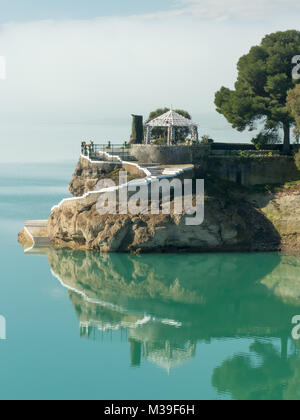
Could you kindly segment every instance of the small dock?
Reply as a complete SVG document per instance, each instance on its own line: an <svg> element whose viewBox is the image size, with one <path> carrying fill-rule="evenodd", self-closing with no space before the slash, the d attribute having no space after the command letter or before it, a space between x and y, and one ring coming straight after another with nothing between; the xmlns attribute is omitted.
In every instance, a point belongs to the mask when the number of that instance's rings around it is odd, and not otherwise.
<svg viewBox="0 0 300 420"><path fill-rule="evenodd" d="M32 221L26 221L24 227L25 232L26 232L31 239L33 243L33 247L40 248L50 247L50 240L48 236L48 220L34 220Z"/></svg>

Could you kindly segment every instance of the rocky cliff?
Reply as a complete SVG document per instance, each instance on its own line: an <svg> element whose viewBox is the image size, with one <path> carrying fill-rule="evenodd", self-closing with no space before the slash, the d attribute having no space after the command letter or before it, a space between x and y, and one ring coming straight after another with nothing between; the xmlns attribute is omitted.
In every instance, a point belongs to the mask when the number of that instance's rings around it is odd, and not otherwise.
<svg viewBox="0 0 300 420"><path fill-rule="evenodd" d="M283 187L279 190L267 191L262 188L258 191L208 177L206 180L205 217L204 223L199 226L186 226L186 215L150 215L145 214L135 215L100 215L96 207L99 194L95 192L74 200L67 200L53 210L48 223L48 234L53 247L89 250L100 252L129 252L133 253L146 252L189 251L201 252L246 251L259 251L300 250L300 184L296 183ZM91 166L87 159L81 159L77 167L70 186L70 190L74 196L80 196L88 191L94 190L101 177L115 177L120 168L114 164L96 164ZM24 242L22 233L19 238L20 242Z"/></svg>
<svg viewBox="0 0 300 420"><path fill-rule="evenodd" d="M97 190L98 183L107 179L113 180L117 186L119 183L119 175L120 171L127 171L127 177L128 181L134 180L134 179L143 177L146 175L140 170L133 167L128 167L128 165L123 165L119 162L91 162L88 158L81 157L77 165L70 183L69 188L70 193L75 197L80 197L89 192Z"/></svg>
<svg viewBox="0 0 300 420"><path fill-rule="evenodd" d="M103 162L95 163L91 164L89 160L85 158L80 158L73 175L72 180L69 186L69 190L71 194L75 197L79 197L86 193L90 191L94 191L97 187L97 183L103 178L107 176L120 168L120 164L112 162Z"/></svg>
<svg viewBox="0 0 300 420"><path fill-rule="evenodd" d="M109 215L101 216L98 212L96 206L98 196L94 195L85 200L68 201L53 211L49 221L48 229L50 238L54 246L78 249L88 249L101 252L148 252L171 251L258 251L280 249L280 237L271 224L259 210L245 202L240 203L232 202L223 198L207 197L205 205L205 222L199 226L186 226L185 215L141 215L137 216L129 215Z"/></svg>

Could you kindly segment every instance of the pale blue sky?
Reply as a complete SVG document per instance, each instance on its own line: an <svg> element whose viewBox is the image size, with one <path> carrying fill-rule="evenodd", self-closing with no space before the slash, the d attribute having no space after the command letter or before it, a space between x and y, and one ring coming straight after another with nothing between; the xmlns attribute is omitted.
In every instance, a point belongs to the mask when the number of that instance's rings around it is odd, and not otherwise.
<svg viewBox="0 0 300 420"><path fill-rule="evenodd" d="M214 102L214 94L222 86L233 87L237 75L236 66L238 59L249 51L250 47L259 43L266 34L280 30L300 29L300 0L108 0L0 0L0 56L5 56L7 64L7 80L0 80L0 161L55 161L59 159L78 159L80 141L91 139L98 143L109 141L120 143L129 139L132 113L142 114L146 119L150 111L158 107L171 106L188 110L200 128L200 133L210 135L217 141L249 141L254 133L239 133L231 127L223 117L216 113Z"/></svg>
<svg viewBox="0 0 300 420"><path fill-rule="evenodd" d="M0 22L15 21L37 20L42 19L88 19L96 17L112 15L128 15L154 12L158 10L167 10L176 4L173 0L96 0L0 0Z"/></svg>

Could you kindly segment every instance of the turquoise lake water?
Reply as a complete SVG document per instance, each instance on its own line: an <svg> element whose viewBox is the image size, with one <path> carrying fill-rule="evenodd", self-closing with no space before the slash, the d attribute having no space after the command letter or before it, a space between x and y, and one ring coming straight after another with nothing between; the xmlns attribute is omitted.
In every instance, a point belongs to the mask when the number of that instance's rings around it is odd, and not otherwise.
<svg viewBox="0 0 300 420"><path fill-rule="evenodd" d="M292 339L292 318L300 313L300 257L274 254L193 254L132 256L128 255L103 255L63 250L46 250L42 252L25 254L21 246L17 244L17 234L26 219L47 218L51 207L68 194L67 187L76 163L72 162L61 165L0 165L0 218L1 240L0 313L7 320L7 341L0 340L0 399L300 399L300 342Z"/></svg>

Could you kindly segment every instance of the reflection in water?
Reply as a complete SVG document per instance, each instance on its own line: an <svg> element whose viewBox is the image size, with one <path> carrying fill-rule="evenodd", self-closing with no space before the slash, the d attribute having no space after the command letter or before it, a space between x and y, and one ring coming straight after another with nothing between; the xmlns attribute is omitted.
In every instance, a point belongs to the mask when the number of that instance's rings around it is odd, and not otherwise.
<svg viewBox="0 0 300 420"><path fill-rule="evenodd" d="M79 320L81 337L104 339L106 331L120 330L129 342L131 366L140 366L143 358L168 371L194 358L196 354L196 348L201 342L208 343L214 340L252 339L252 344L247 354L234 354L214 370L212 381L214 387L221 393L229 394L236 399L300 399L300 362L298 356L298 343L291 340L292 318L300 312L300 282L299 275L300 259L295 256L281 256L273 254L154 255L136 256L126 255L102 255L74 251L50 249L46 251L52 272L69 291L69 295Z"/></svg>

